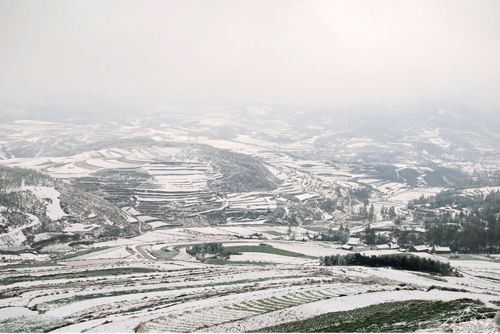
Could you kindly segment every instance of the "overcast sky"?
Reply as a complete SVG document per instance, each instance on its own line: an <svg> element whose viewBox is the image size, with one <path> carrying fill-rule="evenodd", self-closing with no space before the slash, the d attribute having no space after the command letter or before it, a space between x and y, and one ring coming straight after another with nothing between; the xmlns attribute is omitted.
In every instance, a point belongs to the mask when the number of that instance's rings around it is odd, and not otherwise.
<svg viewBox="0 0 500 334"><path fill-rule="evenodd" d="M236 102L249 105L271 103L334 106L353 103L389 105L435 101L463 103L487 109L498 109L500 102L500 1L467 0L429 1L380 0L354 1L207 0L193 1L103 1L44 1L0 0L0 95L4 98L45 100L63 96L74 98L89 96L119 98L124 96L142 99L164 98L180 101L210 101L214 103Z"/></svg>

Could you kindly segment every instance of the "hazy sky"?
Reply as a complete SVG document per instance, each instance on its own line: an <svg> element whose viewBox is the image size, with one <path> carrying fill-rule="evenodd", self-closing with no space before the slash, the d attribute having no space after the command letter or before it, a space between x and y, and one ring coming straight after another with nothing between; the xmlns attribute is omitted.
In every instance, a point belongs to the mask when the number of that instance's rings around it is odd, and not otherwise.
<svg viewBox="0 0 500 334"><path fill-rule="evenodd" d="M38 99L43 100L62 96L69 97L95 96L117 98L124 96L146 99L157 97L182 101L199 101L257 103L316 104L330 106L355 103L390 105L411 101L450 101L493 109L500 107L500 1L465 0L429 1L422 0L312 1L249 0L112 1L44 1L0 0L0 94L3 98Z"/></svg>

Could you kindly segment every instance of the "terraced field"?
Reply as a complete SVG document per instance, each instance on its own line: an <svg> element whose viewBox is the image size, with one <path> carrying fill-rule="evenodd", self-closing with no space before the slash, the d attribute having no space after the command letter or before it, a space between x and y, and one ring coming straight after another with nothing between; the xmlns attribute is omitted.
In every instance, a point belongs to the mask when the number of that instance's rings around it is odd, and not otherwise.
<svg viewBox="0 0 500 334"><path fill-rule="evenodd" d="M386 300L453 300L463 298L479 300L488 307L497 308L495 301L500 300L500 287L490 277L500 278L497 272L486 264L480 274L475 274L477 269L462 269L464 276L435 279L431 276L382 268L343 267L319 268L318 261L287 251L285 246L293 247L293 242L273 242L271 246L261 246L252 241L233 240L223 242L229 249L234 248L241 254L254 254L264 261L269 261L269 254L255 252L255 247L275 249L281 258L277 263L227 262L221 266L198 261L184 251L186 244L179 230L176 241L150 241L137 237L129 240L122 246L102 243L99 248L49 260L42 266L35 264L3 265L0 271L0 306L2 310L0 328L8 328L12 331L25 330L44 331L53 330L65 332L74 331L173 332L255 330L293 320L304 319L330 311L349 309L371 305ZM327 245L303 245L295 249L300 249L311 258L327 249ZM170 256L157 253L163 248ZM9 321L10 317L16 317L16 323ZM198 241L203 238L201 234L197 234Z"/></svg>
<svg viewBox="0 0 500 334"><path fill-rule="evenodd" d="M350 285L346 284L338 285L332 284L319 288L317 287L307 288L297 285L290 289L285 293L279 289L273 294L274 291L266 291L267 298L257 298L252 295L248 295L249 300L237 303L229 304L224 306L208 307L197 309L191 309L182 313L171 314L153 319L143 323L139 326L140 331L163 332L191 332L212 326L252 317L259 314L263 314L324 299L327 299L339 296L352 295L366 293L369 289L357 284ZM385 291L387 288L375 286L373 291Z"/></svg>
<svg viewBox="0 0 500 334"><path fill-rule="evenodd" d="M35 169L60 179L59 188L40 188L20 182L19 191L30 190L38 200L26 206L44 203L40 220L30 212L17 226L4 226L0 238L3 250L0 266L0 331L17 332L232 332L267 331L308 326L309 318L322 323L325 328L357 329L324 322L330 315L376 317L378 304L400 320L399 307L408 303L423 311L430 305L453 305L470 313L483 308L498 310L500 297L500 265L496 257L462 256L456 259L426 253L417 255L450 262L461 276L445 277L386 268L344 267L320 267L319 256L350 253L338 243L308 237L345 224L353 235L366 229L365 222L350 220L366 196L378 212L382 205L400 208L410 199L437 192L442 188L429 186L417 176L412 187L405 180L385 178L377 168L381 159L365 147L378 147L377 154L389 155L389 149L368 138L331 138L333 129L310 128L303 132L281 120L274 119L257 131L237 122L231 123L240 133L228 137L222 136L211 126L222 120L232 122L231 115L186 120L187 115L180 113L159 121L137 120L102 125L23 122L1 125L0 165ZM388 322L383 330L414 330L417 322L427 329L453 330L458 323L469 329L477 320L487 332L493 329L492 319L463 317L456 313L447 313L449 323L422 311L422 318L406 324L401 321ZM70 237L29 252L12 251L31 237L34 243L43 243L60 234ZM407 153L393 169L419 168L413 146L400 148ZM223 253L189 254L189 247L205 243L220 244ZM372 227L382 228L388 223L379 219ZM379 250L361 249L368 255L380 254ZM68 196L67 183L78 190Z"/></svg>
<svg viewBox="0 0 500 334"><path fill-rule="evenodd" d="M12 159L1 162L9 166L20 166L33 168L59 178L67 179L87 191L95 193L131 214L138 220L148 223L153 228L177 225L201 225L245 222L250 219L285 223L284 218L277 210L312 200L322 201L326 198L333 198L337 197L335 184L295 168L287 166L286 160L271 162L265 166L260 163L261 156L252 157L206 146L188 146L181 144L150 143L145 148L142 141L137 142L131 141L129 149L115 143L117 147L103 149L65 157L57 157L30 159ZM321 218L322 210L316 215Z"/></svg>
<svg viewBox="0 0 500 334"><path fill-rule="evenodd" d="M310 216L317 220L332 216L317 206L326 199L343 201L348 198L339 195L340 180L324 172L336 169L323 162L320 167L292 157L287 153L268 150L271 143L263 141L255 142L246 137L235 140L202 140L200 145L195 136L189 136L191 131L163 123L143 129L136 124L113 128L97 127L90 130L87 126L52 124L46 131L37 127L38 123L21 122L8 127L12 133L4 138L13 148L22 145L14 140L31 133L36 140L14 156L0 161L3 165L31 168L68 181L104 198L154 229L170 226L201 226L259 220L284 224L295 215ZM34 155L34 150L42 145L43 139L55 137L68 138L67 151L42 149ZM91 144L69 140L80 134ZM292 215L288 216L283 214L290 206ZM310 201L314 204L305 209Z"/></svg>

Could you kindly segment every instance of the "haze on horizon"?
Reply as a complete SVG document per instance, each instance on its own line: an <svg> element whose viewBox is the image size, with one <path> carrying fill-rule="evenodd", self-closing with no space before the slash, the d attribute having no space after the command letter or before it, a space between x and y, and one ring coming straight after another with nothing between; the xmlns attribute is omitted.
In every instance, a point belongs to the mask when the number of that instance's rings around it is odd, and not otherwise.
<svg viewBox="0 0 500 334"><path fill-rule="evenodd" d="M380 106L459 105L496 112L500 104L500 2L493 0L396 1L392 0L370 1L220 1L174 1L16 1L0 0L0 99L23 101L79 100L91 97L147 101L164 100L177 103L219 105L234 103L243 105L276 104L335 107L350 105Z"/></svg>

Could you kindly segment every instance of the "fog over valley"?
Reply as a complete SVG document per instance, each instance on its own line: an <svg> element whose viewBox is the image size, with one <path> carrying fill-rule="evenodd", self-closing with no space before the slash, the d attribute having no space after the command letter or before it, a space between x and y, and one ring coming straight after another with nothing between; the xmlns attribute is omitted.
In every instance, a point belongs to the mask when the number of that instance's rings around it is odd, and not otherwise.
<svg viewBox="0 0 500 334"><path fill-rule="evenodd" d="M500 5L499 1L398 1L392 0L318 1L154 1L18 1L0 0L0 311L0 333L37 332L430 332L493 333L500 324Z"/></svg>

